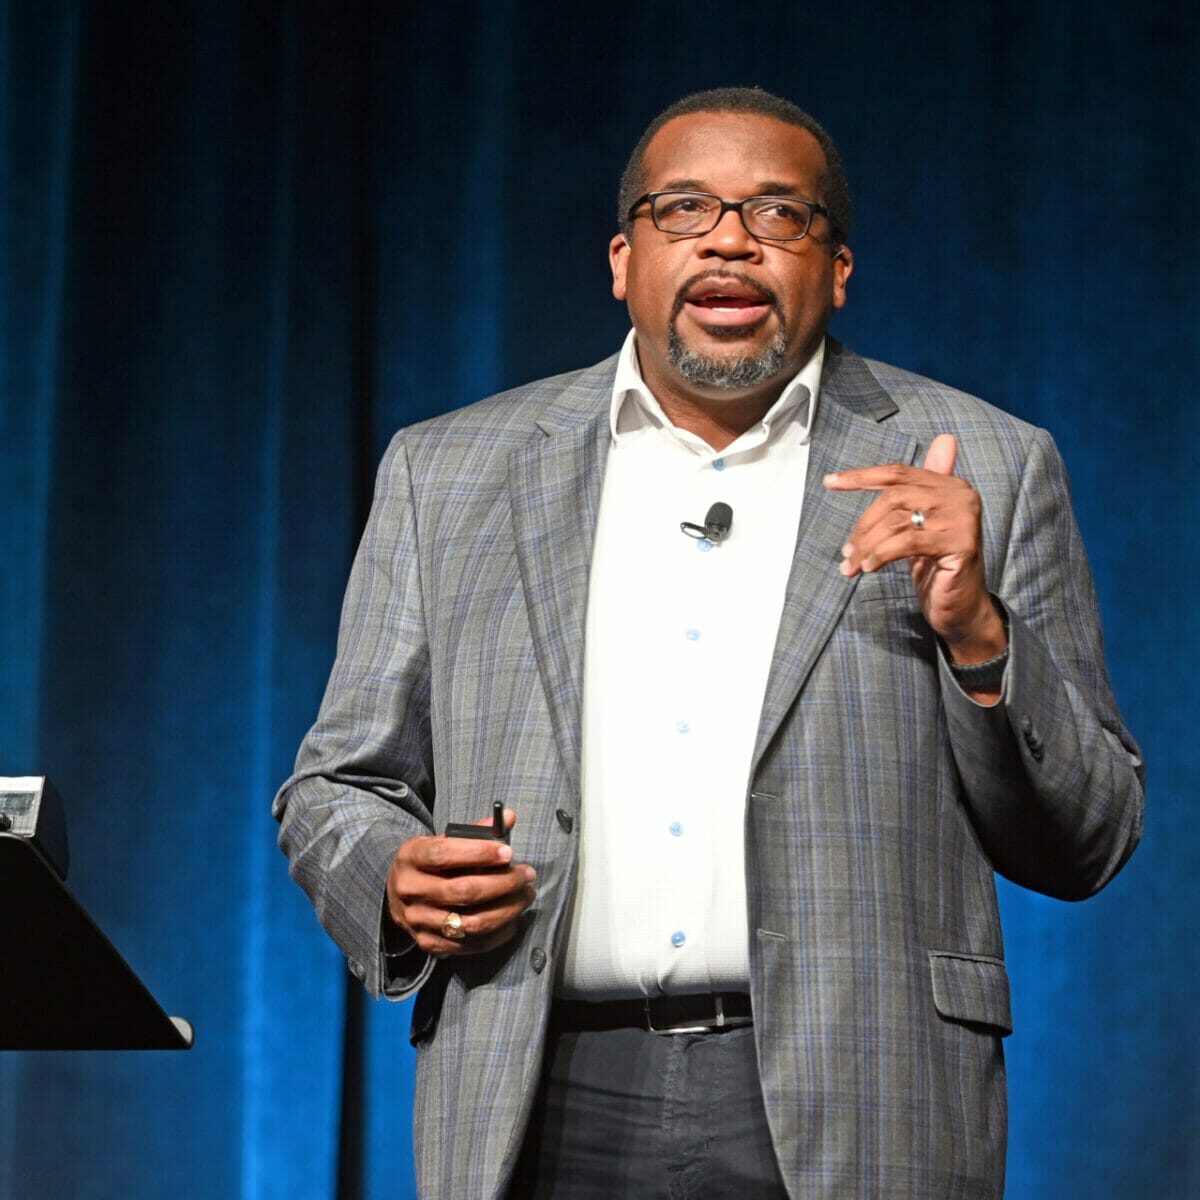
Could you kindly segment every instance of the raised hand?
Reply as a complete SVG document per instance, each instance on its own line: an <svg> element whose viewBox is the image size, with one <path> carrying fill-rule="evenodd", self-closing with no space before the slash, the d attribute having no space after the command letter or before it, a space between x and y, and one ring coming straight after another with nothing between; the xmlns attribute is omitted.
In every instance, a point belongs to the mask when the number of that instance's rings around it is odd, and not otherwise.
<svg viewBox="0 0 1200 1200"><path fill-rule="evenodd" d="M848 469L825 476L823 483L829 490L871 490L879 493L857 523L843 548L842 573L848 576L876 570L890 562L907 559L925 618L959 663L981 662L1002 652L1007 643L1003 620L986 587L982 554L981 497L971 485L953 473L958 447L954 435L940 434L932 440L921 467L898 464Z"/></svg>

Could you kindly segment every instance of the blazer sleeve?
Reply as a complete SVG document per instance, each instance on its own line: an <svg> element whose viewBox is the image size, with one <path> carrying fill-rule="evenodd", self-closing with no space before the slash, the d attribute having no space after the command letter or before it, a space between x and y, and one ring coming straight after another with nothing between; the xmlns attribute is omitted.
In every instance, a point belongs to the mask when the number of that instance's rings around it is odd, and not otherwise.
<svg viewBox="0 0 1200 1200"><path fill-rule="evenodd" d="M372 995L400 999L420 987L433 965L407 938L388 937L384 905L386 875L399 845L411 837L434 832L432 816L434 785L430 724L430 666L420 574L417 526L406 450L399 434L392 442L380 468L372 510L355 559L343 605L336 658L317 720L300 747L294 771L276 796L273 811L280 825L278 842L288 858L290 874L310 897L322 925L346 956L351 970Z"/></svg>
<svg viewBox="0 0 1200 1200"><path fill-rule="evenodd" d="M1072 508L1064 464L1048 432L1036 429L1018 490L1000 578L992 587L1009 614L1010 655L999 704L980 706L960 689L941 659L942 689L951 741L972 822L996 870L1018 884L1061 899L1081 899L1097 892L1116 874L1139 842L1143 818L1143 768L1139 749L1122 722L1108 681L1093 583Z"/></svg>

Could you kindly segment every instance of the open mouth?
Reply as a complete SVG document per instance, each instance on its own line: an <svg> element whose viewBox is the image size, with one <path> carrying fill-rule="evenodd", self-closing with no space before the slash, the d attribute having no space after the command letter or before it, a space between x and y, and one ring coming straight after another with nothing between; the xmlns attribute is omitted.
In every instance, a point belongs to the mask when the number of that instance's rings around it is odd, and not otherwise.
<svg viewBox="0 0 1200 1200"><path fill-rule="evenodd" d="M748 326L759 323L773 308L773 297L766 290L740 278L716 277L702 280L684 291L682 308L688 312L698 324L710 326Z"/></svg>

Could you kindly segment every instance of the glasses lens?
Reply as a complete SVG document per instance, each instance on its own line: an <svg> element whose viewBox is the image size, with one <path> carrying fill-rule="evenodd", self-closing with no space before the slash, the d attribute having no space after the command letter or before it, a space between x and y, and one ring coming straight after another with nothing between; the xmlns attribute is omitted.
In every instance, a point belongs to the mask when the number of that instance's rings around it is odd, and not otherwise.
<svg viewBox="0 0 1200 1200"><path fill-rule="evenodd" d="M653 217L656 226L664 232L679 233L707 232L716 222L716 215L720 209L720 203L717 197L696 193L662 193L654 200Z"/></svg>
<svg viewBox="0 0 1200 1200"><path fill-rule="evenodd" d="M761 197L747 203L743 209L746 226L753 235L764 238L781 240L802 238L807 233L813 211L806 205L794 199L775 197Z"/></svg>

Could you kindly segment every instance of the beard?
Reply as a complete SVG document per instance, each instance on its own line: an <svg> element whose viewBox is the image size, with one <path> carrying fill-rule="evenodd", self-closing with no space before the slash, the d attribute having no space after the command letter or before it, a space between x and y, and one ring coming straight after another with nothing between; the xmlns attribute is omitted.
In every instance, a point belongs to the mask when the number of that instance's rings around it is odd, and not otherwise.
<svg viewBox="0 0 1200 1200"><path fill-rule="evenodd" d="M673 321L669 330L667 352L668 360L683 378L691 384L719 390L739 390L757 386L777 376L783 368L786 351L785 331L781 328L768 345L755 353L720 357L705 355L686 347Z"/></svg>
<svg viewBox="0 0 1200 1200"><path fill-rule="evenodd" d="M726 268L704 271L688 279L679 289L669 323L667 350L668 360L682 378L691 384L717 390L732 391L755 387L772 379L783 369L786 353L786 323L775 292L738 272ZM756 352L732 356L709 356L686 347L678 331L677 320L684 307L689 290L706 278L731 278L752 289L775 308L779 327L770 344ZM713 326L708 330L713 336L732 339L744 336L744 329Z"/></svg>

